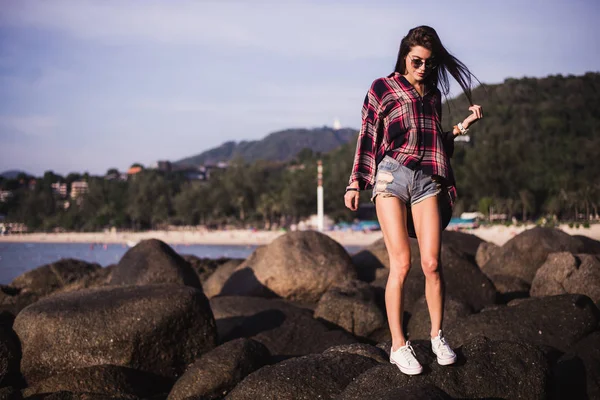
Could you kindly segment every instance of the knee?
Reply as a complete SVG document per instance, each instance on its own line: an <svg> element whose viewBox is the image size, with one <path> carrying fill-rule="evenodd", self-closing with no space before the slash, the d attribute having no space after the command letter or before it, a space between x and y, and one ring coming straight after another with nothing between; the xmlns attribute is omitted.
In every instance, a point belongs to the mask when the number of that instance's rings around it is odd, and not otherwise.
<svg viewBox="0 0 600 400"><path fill-rule="evenodd" d="M397 282L400 281L400 282L404 281L410 270L411 266L410 259L402 258L397 259L390 259L390 268L389 279Z"/></svg>
<svg viewBox="0 0 600 400"><path fill-rule="evenodd" d="M421 264L422 262L422 268L426 279L435 279L435 280L439 279L439 263L438 259L434 258L423 258Z"/></svg>

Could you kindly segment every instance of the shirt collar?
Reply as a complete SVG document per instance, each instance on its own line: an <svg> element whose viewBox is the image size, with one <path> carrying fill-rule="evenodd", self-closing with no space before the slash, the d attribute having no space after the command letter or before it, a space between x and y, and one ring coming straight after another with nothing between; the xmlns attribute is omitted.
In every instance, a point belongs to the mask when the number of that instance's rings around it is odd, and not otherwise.
<svg viewBox="0 0 600 400"><path fill-rule="evenodd" d="M420 97L419 93L416 90L412 84L401 74L397 72L392 73L401 86L403 90L408 91L414 91L414 93ZM426 83L423 97L426 97L432 90L432 85L427 84Z"/></svg>

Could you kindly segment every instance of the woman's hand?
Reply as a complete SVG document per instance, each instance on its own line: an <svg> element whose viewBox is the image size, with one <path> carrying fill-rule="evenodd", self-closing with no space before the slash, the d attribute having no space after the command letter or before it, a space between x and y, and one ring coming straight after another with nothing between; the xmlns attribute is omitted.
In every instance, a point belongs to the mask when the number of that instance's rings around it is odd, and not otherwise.
<svg viewBox="0 0 600 400"><path fill-rule="evenodd" d="M353 188L358 190L347 190L344 196L344 200L345 204L346 207L355 212L358 208L359 203L359 199L358 182L352 182L354 183L349 186L349 188Z"/></svg>
<svg viewBox="0 0 600 400"><path fill-rule="evenodd" d="M478 121L479 119L483 118L483 114L481 106L477 105L472 105L474 106L469 107L469 111L471 111L471 115L468 116L462 123L463 127L466 129L471 125Z"/></svg>

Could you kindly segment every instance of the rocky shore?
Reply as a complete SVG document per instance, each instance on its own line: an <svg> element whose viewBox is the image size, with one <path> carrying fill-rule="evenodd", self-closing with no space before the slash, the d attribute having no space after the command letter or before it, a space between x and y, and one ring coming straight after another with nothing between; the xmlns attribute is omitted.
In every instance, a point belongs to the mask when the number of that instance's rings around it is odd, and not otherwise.
<svg viewBox="0 0 600 400"><path fill-rule="evenodd" d="M245 399L350 399L600 399L600 242L549 228L533 228L518 234L501 246L461 232L444 232L442 263L446 284L445 333L460 359L454 366L438 366L428 341L429 323L418 245L412 241L412 266L405 288L405 329L425 370L420 376L406 376L388 361L390 344L383 294L390 266L383 240L377 240L351 257L337 240L313 231L284 233L257 249L246 259L204 259L177 253L165 242L155 239L142 240L116 264L106 267L69 259L42 266L16 278L0 290L0 399Z"/></svg>

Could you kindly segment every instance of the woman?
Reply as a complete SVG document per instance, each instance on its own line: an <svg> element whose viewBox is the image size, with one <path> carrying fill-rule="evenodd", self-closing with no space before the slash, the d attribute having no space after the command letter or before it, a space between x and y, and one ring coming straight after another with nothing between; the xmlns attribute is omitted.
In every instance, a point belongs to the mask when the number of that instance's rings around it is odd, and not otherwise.
<svg viewBox="0 0 600 400"><path fill-rule="evenodd" d="M374 81L366 96L362 110L362 121L353 168L345 196L345 205L354 211L358 208L359 191L372 188L372 196L390 260L390 270L385 293L387 315L392 338L390 361L398 366L403 373L414 375L422 372L422 368L402 330L402 305L403 285L411 265L409 236L417 237L426 283L425 294L431 319L431 335L432 349L440 365L454 364L456 356L443 336L442 326L444 294L440 263L441 232L449 223L456 194L454 179L449 160L454 150L454 138L467 132L468 128L483 117L481 107L473 104L471 96L471 74L465 65L447 52L433 27L421 26L410 30L401 43L394 74ZM447 97L449 90L448 73L458 82L469 101L471 114L447 133L441 130L441 87Z"/></svg>

